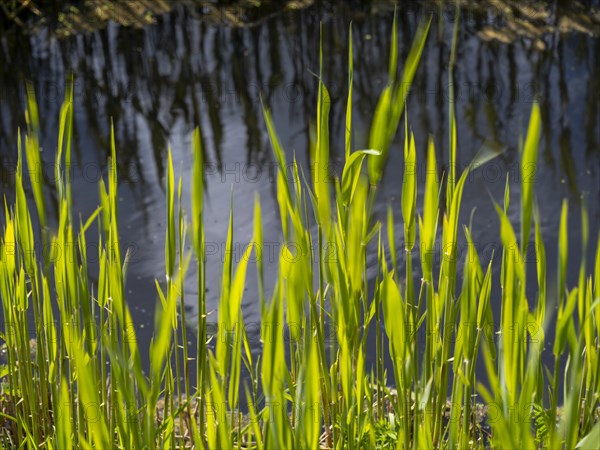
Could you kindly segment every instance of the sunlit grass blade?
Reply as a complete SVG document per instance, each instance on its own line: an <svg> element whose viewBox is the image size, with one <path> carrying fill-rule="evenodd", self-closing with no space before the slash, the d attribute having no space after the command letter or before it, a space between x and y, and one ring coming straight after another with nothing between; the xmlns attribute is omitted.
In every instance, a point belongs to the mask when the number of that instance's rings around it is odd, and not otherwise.
<svg viewBox="0 0 600 450"><path fill-rule="evenodd" d="M273 406L268 410L267 423L267 429L265 439L265 448L291 448L292 438L291 429L287 413L287 402L284 395L286 388L286 374L288 370L285 360L283 337L279 325L283 324L282 303L282 292L280 286L277 286L271 304L263 309L262 321L270 326L262 327L261 336L264 343L261 367L261 377L264 389L265 402Z"/></svg>
<svg viewBox="0 0 600 450"><path fill-rule="evenodd" d="M527 254L533 206L534 187L537 171L537 158L541 128L541 117L539 105L535 102L532 107L527 135L523 152L521 163L521 170L522 184L521 182L522 196L521 225L521 254Z"/></svg>
<svg viewBox="0 0 600 450"><path fill-rule="evenodd" d="M231 286L233 275L233 212L233 194L231 194L230 213L226 239L222 277L220 297L219 319L220 325L219 333L225 339L219 339L217 343L216 352L217 374L219 374L224 385L225 377L229 370L230 345L231 341L228 341L230 329L225 327L230 326L232 322L230 319L232 314L236 313L231 307L228 301L230 297Z"/></svg>
<svg viewBox="0 0 600 450"><path fill-rule="evenodd" d="M206 403L208 409L206 414L207 420L206 427L207 431L208 448L232 448L231 439L231 431L228 426L227 413L224 409L226 404L225 397L221 382L218 377L217 363L212 354L213 353L209 353L208 373L210 381L210 389L208 395L210 401Z"/></svg>
<svg viewBox="0 0 600 450"><path fill-rule="evenodd" d="M35 97L35 93L32 85L28 83L27 90L27 103L28 107L26 116L28 127L28 133L25 139L25 148L30 177L31 184L41 226L45 236L46 216L46 212L44 196L44 176L40 154L39 133L39 118L37 104Z"/></svg>
<svg viewBox="0 0 600 450"><path fill-rule="evenodd" d="M253 249L253 245L249 244L242 255L233 280L229 298L225 300L229 305L230 313L229 322L224 321L220 321L220 325L226 327L225 332L229 333L233 329L233 338L231 360L230 381L228 393L228 401L230 408L235 411L238 405L241 358L241 347L243 335L243 318L241 312L242 297L245 287L245 282L247 266L250 259L250 254ZM230 345L229 338L225 342ZM223 340L218 341L223 343Z"/></svg>
<svg viewBox="0 0 600 450"><path fill-rule="evenodd" d="M455 12L453 34L450 58L448 68L449 86L448 112L449 128L449 172L447 176L447 191L446 195L447 203L446 208L449 209L452 203L453 196L456 183L457 141L457 131L455 107L455 95L454 74L453 74L456 56L456 51L458 36L460 12L459 6L457 3Z"/></svg>
<svg viewBox="0 0 600 450"><path fill-rule="evenodd" d="M327 234L329 231L329 224L331 220L330 195L329 152L329 114L331 103L331 98L322 78L322 27L321 29L320 52L320 66L318 92L317 113L317 139L312 162L313 166L313 185L315 196L317 200L317 218L321 227Z"/></svg>
<svg viewBox="0 0 600 450"><path fill-rule="evenodd" d="M371 127L369 141L369 148L382 151L381 157L369 158L368 163L370 184L377 184L382 177L383 169L387 160L390 145L396 133L401 116L405 106L406 99L423 51L431 22L430 18L420 24L404 66L403 73L400 81L396 82L394 77L390 77L388 84L381 95L377 105ZM390 76L395 70L397 54L390 55ZM391 38L393 43L397 41L397 30L394 24Z"/></svg>
<svg viewBox="0 0 600 450"><path fill-rule="evenodd" d="M192 134L192 153L193 157L191 187L191 222L192 240L196 262L197 272L197 289L198 289L196 306L197 312L197 336L196 375L196 383L199 411L199 428L198 433L194 424L193 429L195 442L202 447L202 443L204 432L205 413L204 391L206 367L206 302L205 279L205 246L203 210L204 204L204 158L201 132L197 127Z"/></svg>
<svg viewBox="0 0 600 450"><path fill-rule="evenodd" d="M353 49L352 26L352 22L349 27L349 35L348 39L349 43L348 56L349 65L348 72L348 93L346 111L345 147L345 160L348 161L351 152L352 144L352 117L353 95Z"/></svg>
<svg viewBox="0 0 600 450"><path fill-rule="evenodd" d="M379 156L381 152L377 150L370 150L359 150L352 153L347 159L342 174L342 191L343 205L348 206L351 202L361 173L362 163L367 155Z"/></svg>
<svg viewBox="0 0 600 450"><path fill-rule="evenodd" d="M72 201L71 180L71 153L73 129L73 93L74 81L72 75L70 79L67 83L65 97L60 113L57 153L55 167L55 181L60 198L66 198L70 205ZM65 166L67 170L63 172L62 167L62 161L63 151L65 158Z"/></svg>
<svg viewBox="0 0 600 450"><path fill-rule="evenodd" d="M288 229L288 209L293 205L290 189L284 150L282 147L274 126L270 112L263 103L263 115L266 125L274 155L277 163L277 196L283 233L285 239L289 238Z"/></svg>
<svg viewBox="0 0 600 450"><path fill-rule="evenodd" d="M320 397L320 377L318 363L317 349L315 345L309 343L308 347L305 351L305 356L297 387L298 391L296 394L298 411L296 415L299 421L295 431L296 448L319 448L319 437L321 433L321 408L319 403Z"/></svg>
<svg viewBox="0 0 600 450"><path fill-rule="evenodd" d="M253 241L255 246L256 262L260 304L262 305L265 299L264 288L264 258L265 256L263 252L264 247L263 230L261 217L262 217L260 198L259 194L255 194L254 212L253 235Z"/></svg>
<svg viewBox="0 0 600 450"><path fill-rule="evenodd" d="M538 290L538 296L536 308L536 315L538 323L544 323L546 315L546 286L547 282L546 277L546 254L544 242L542 236L539 215L537 208L534 213L535 231L536 266L537 270Z"/></svg>
<svg viewBox="0 0 600 450"><path fill-rule="evenodd" d="M433 139L430 139L428 144L427 157L426 176L424 196L423 217L420 221L420 241L421 259L423 267L424 276L426 281L430 281L432 274L432 261L439 217L439 193L440 185L438 177L434 144Z"/></svg>
<svg viewBox="0 0 600 450"><path fill-rule="evenodd" d="M405 251L411 252L415 244L416 234L416 208L417 186L416 149L414 135L411 133L410 137L406 137L404 156L405 160L404 165L404 177L402 187L402 200L401 204L404 223Z"/></svg>
<svg viewBox="0 0 600 450"><path fill-rule="evenodd" d="M167 170L166 193L166 225L167 223L166 232L165 248L166 262L166 276L170 283L174 273L175 265L176 244L175 221L175 206L174 175L171 149L169 149L167 153Z"/></svg>

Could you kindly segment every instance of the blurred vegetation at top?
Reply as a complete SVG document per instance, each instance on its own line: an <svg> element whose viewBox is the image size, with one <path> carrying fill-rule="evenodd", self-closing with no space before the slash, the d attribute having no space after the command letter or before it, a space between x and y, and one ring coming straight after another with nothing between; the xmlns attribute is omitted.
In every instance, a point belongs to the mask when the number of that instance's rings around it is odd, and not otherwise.
<svg viewBox="0 0 600 450"><path fill-rule="evenodd" d="M0 31L17 25L33 33L46 25L60 38L80 32L92 31L106 26L110 20L122 25L141 27L153 23L157 17L179 7L192 8L206 20L216 23L236 27L254 26L276 14L308 7L316 3L340 3L332 0L217 0L129 0L123 1L103 0L7 0L0 3ZM420 3L434 10L459 4L461 8L484 15L492 10L504 20L484 28L479 35L484 39L507 43L519 36L538 39L544 34L553 31L567 32L574 31L596 36L600 35L600 9L598 0L552 1L482 0L435 0L421 1L413 0L407 3ZM368 0L374 6L405 3L391 0ZM350 0L348 6L361 5L366 2Z"/></svg>

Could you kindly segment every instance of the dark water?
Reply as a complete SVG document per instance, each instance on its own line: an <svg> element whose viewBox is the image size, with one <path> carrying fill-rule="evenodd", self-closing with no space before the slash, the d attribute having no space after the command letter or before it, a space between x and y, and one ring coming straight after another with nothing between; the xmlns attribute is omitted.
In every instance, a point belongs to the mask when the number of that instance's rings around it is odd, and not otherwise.
<svg viewBox="0 0 600 450"><path fill-rule="evenodd" d="M209 322L215 322L231 193L234 205L234 257L239 258L251 238L254 195L260 193L265 231L267 294L272 290L280 245L280 232L273 173L274 163L261 112L260 95L270 107L289 161L293 154L306 166L311 122L315 118L318 63L319 21L323 22L324 77L332 96L331 125L332 165L340 164L343 157L348 27L352 19L355 54L354 116L355 148L366 148L370 123L378 97L386 82L393 8L387 5L363 6L333 2L314 6L303 10L272 15L250 27L234 28L207 23L195 10L178 7L152 25L139 30L111 24L105 29L57 40L46 29L30 36L13 29L0 37L0 193L12 200L17 128L24 125L25 80L33 81L39 103L48 198L54 199L52 175L60 106L68 73L75 74L74 203L85 219L98 205L98 179L105 173L109 150L109 120L114 118L119 166L122 243L133 251L126 290L141 342L150 342L156 299L154 279L164 280L165 203L163 190L167 147L172 148L176 174L184 178L184 198L188 206L191 159L191 131L200 124L205 140L208 200L206 213L207 267ZM580 205L588 205L590 222L590 246L583 251L593 254L600 222L600 40L584 33L545 33L542 51L529 39L517 38L513 43L486 42L476 34L491 20L466 12L460 25L455 74L460 168L466 166L485 142L507 149L500 157L473 172L465 188L461 222L466 225L474 208L474 238L484 265L499 248L498 221L491 199L502 201L506 174L510 173L513 224L518 228L520 188L518 144L526 129L533 98L539 98L543 115L543 135L536 178L536 190L548 260L548 281L552 300L557 255L556 242L561 200L570 199L570 258L569 287L575 284L581 255ZM435 16L408 103L409 123L415 134L421 164L429 135L434 138L442 172L448 160L448 65L453 22L452 13ZM399 130L376 203L376 214L383 218L388 204L393 206L397 223L396 236L401 236L400 205L403 130ZM399 64L403 63L424 10L413 2L399 11ZM244 320L257 325L260 315L254 266L250 264L243 306ZM191 269L185 283L191 321L195 321L196 275ZM496 269L492 305L499 312L500 293ZM369 255L369 273L374 280L376 253ZM535 262L530 262L531 288L535 288ZM418 205L422 205L424 175L420 177Z"/></svg>

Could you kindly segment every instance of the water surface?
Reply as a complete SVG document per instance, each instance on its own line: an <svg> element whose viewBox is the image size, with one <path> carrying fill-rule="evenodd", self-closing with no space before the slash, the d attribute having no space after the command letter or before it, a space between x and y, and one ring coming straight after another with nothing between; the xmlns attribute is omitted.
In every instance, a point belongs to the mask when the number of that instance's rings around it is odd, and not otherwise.
<svg viewBox="0 0 600 450"><path fill-rule="evenodd" d="M14 29L0 36L0 117L1 193L11 199L17 148L17 128L24 125L25 80L33 81L40 108L45 182L52 208L56 208L52 176L60 107L68 74L75 74L75 123L73 185L75 208L85 218L97 208L98 181L107 171L110 118L115 124L119 170L122 244L133 252L125 291L142 344L150 341L156 300L154 278L164 281L165 165L167 148L172 148L176 174L184 178L184 200L188 206L191 161L190 138L195 125L201 126L204 141L207 179L206 235L208 256L207 274L209 322L216 322L230 200L234 205L234 257L239 258L251 237L254 194L259 193L263 212L267 293L272 291L281 239L274 179L274 162L262 116L260 98L270 107L287 156L308 166L308 146L316 109L319 33L321 21L323 32L324 79L331 93L331 170L341 167L346 103L348 27L352 19L355 55L354 148L366 148L370 123L378 97L386 83L393 7L384 3L365 6L360 3L321 2L307 8L259 17L251 26L233 27L206 20L200 9L178 6L141 30L111 23L105 28L59 39L46 27L30 35ZM581 253L580 208L584 203L590 212L590 245L584 251L592 255L600 222L600 51L598 38L584 33L551 31L536 39L516 36L511 42L487 41L481 31L497 24L493 18L465 12L459 29L455 76L460 168L465 167L484 144L506 149L500 157L473 172L465 187L461 224L467 224L473 210L474 238L484 265L501 247L492 199L502 201L507 173L511 182L511 219L518 228L520 191L519 142L525 132L533 99L539 98L544 126L536 177L536 193L548 259L549 295L554 298L557 231L561 200L567 198L570 204L570 288L576 283ZM448 161L448 69L454 13L436 14L407 106L409 125L415 134L421 166L429 135L435 140L441 174ZM398 131L375 207L378 217L383 217L390 204L397 220L396 236L401 236L400 205L403 130ZM428 10L412 2L399 10L399 63L405 59L418 24ZM243 305L244 319L257 330L260 314L254 265L250 265ZM191 269L184 283L190 321L195 322L196 274ZM492 304L498 315L500 294L496 264ZM368 255L371 284L375 276L376 253ZM422 205L425 172L420 172L418 206ZM529 271L533 295L535 285L535 263L532 258ZM404 247L399 240L396 251L402 256ZM258 339L253 350L260 351Z"/></svg>

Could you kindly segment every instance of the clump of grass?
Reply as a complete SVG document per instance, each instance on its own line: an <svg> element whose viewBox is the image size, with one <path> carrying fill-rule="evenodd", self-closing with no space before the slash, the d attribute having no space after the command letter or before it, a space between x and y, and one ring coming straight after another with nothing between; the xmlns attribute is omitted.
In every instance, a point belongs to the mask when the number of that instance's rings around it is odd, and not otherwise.
<svg viewBox="0 0 600 450"><path fill-rule="evenodd" d="M219 309L219 338L214 349L207 345L203 208L204 183L202 137L197 129L192 140L191 208L188 215L182 202L183 180L175 177L169 150L166 180L165 284L156 283L158 299L154 337L146 350L138 343L124 290L129 255L120 253L115 134L111 133L109 176L99 184L99 208L84 220L74 210L67 167L71 158L73 95L70 88L61 111L55 180L59 204L58 228L54 234L47 229L45 196L39 180L32 179L36 220L25 195L23 164L34 167L40 159L38 115L33 91L29 91L24 159L20 140L14 200L5 199L0 262L0 291L4 321L1 335L7 354L0 400L3 445L58 448L363 448L367 447L428 448L593 448L600 438L598 415L600 384L599 334L600 326L600 245L591 272L582 258L578 283L567 287L568 245L568 203L564 202L560 220L556 318L552 316L547 291L546 257L531 177L521 183L521 220L519 233L509 219L509 183L503 205L495 204L500 226L501 301L499 342L490 341L483 330L495 321L491 304L492 262L483 267L471 238L475 224L460 224L461 201L469 169L457 174L458 143L452 102L450 107L449 172L440 179L433 140L419 150L405 118L404 173L400 205L405 246L406 275L400 275L392 210L388 214L386 243L382 224L371 214L376 190L404 108L406 93L426 40L429 22L421 25L401 77L397 77L396 22L394 18L388 87L381 94L371 129L369 150L352 148L352 36L349 41L349 91L346 116L345 164L341 179L329 180L329 92L320 77L317 108L317 138L311 154L316 169L311 184L294 158L291 173L268 108L263 115L278 166L277 193L283 243L273 296L265 298L263 266L257 249L263 248L260 197L256 197L253 238L236 268L232 259L234 204L228 227ZM252 353L241 310L251 252L255 252L262 322L260 357ZM198 298L197 354L189 356L182 282L192 257L197 265ZM535 169L541 126L539 106L534 103L522 153L523 174ZM545 339L533 338L531 324L537 330L555 329L553 370L542 370L541 358ZM535 246L537 285L536 296L528 299L525 255L530 244ZM98 273L90 274L86 241L93 222L98 224ZM427 172L422 205L418 205L417 152L425 151ZM63 257L41 261L33 249L40 233L42 241L63 252ZM367 250L373 247L378 252L376 280L367 277ZM366 366L367 336L374 329L376 366ZM302 329L301 337L286 344L282 332L285 323ZM462 235L469 246L464 262L457 261L457 243ZM326 322L335 323L336 343L326 346ZM564 366L564 403L558 415L559 375ZM495 410L488 418L489 433L482 433L481 409ZM582 245L588 246L588 218L582 210ZM443 253L439 269L433 264L433 251L439 239ZM483 359L488 383L477 378L476 364ZM142 371L141 351L149 352L149 373ZM420 258L421 276L413 276L412 257ZM190 379L190 359L195 359L197 377ZM416 335L425 328L427 337L423 348ZM36 350L32 356L29 330L34 330ZM479 153L474 163L485 163L490 156ZM293 246L298 250L309 258L292 258ZM385 357L393 362L391 375L384 368ZM315 237L309 229L314 221L319 227ZM248 408L239 414L243 394ZM439 205L445 183L446 205ZM247 367L248 379L241 380L242 367ZM191 252L185 251L188 237L193 244ZM367 158L368 178L362 171ZM475 404L478 394L486 405Z"/></svg>

